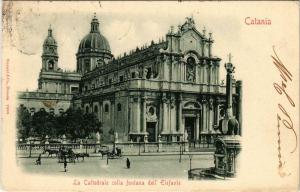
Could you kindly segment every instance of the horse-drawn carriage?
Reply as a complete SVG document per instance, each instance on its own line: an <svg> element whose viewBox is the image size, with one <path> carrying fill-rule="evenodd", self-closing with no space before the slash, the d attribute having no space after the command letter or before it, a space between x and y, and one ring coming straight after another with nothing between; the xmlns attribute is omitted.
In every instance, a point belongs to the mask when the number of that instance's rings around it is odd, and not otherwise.
<svg viewBox="0 0 300 192"><path fill-rule="evenodd" d="M109 147L107 146L100 146L100 149L98 150L99 154L100 152L103 160L103 156L105 156L106 154L107 158L112 159L121 158L122 156L122 152L120 148L116 147L111 150L113 151L109 151Z"/></svg>
<svg viewBox="0 0 300 192"><path fill-rule="evenodd" d="M72 149L71 148L67 148L61 147L63 148L60 148L57 157L58 155L58 161L59 163L63 163L65 160L65 159L70 163L75 163L76 155Z"/></svg>
<svg viewBox="0 0 300 192"><path fill-rule="evenodd" d="M60 150L54 149L44 149L43 154L48 153L48 157L52 157L53 153L57 158L59 151Z"/></svg>

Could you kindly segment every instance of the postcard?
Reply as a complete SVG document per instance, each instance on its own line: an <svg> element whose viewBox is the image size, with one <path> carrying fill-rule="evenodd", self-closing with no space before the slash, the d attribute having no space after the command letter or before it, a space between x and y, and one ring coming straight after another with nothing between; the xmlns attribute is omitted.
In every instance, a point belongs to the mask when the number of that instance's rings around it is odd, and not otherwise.
<svg viewBox="0 0 300 192"><path fill-rule="evenodd" d="M299 176L299 1L210 1L175 1L155 2L137 1L4 1L2 5L2 100L1 159L1 188L5 191L197 191L298 191Z"/></svg>

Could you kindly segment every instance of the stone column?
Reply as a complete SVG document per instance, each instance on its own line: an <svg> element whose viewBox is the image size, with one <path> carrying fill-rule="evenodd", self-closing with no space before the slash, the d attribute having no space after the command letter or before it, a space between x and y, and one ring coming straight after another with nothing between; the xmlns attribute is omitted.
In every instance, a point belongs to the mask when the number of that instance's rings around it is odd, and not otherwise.
<svg viewBox="0 0 300 192"><path fill-rule="evenodd" d="M234 68L231 62L229 60L229 63L226 63L225 66L227 72L226 79L226 103L227 117L232 117L233 113L232 112L232 92L233 94L232 85L232 73L234 72Z"/></svg>
<svg viewBox="0 0 300 192"><path fill-rule="evenodd" d="M136 129L136 118L134 118L134 111L135 109L134 98L130 98L130 114L131 112L130 117L130 133L134 133L136 132L135 127Z"/></svg>
<svg viewBox="0 0 300 192"><path fill-rule="evenodd" d="M198 72L199 82L197 83L202 84L203 82L203 66L200 60L198 65L199 69L199 74Z"/></svg>
<svg viewBox="0 0 300 192"><path fill-rule="evenodd" d="M185 131L185 118L186 117L182 116L182 132L184 135ZM184 139L184 138L183 137L183 139Z"/></svg>
<svg viewBox="0 0 300 192"><path fill-rule="evenodd" d="M167 132L168 120L168 111L167 102L167 98L164 96L162 99L162 103L163 107L162 105L163 111L163 120L162 133L166 133Z"/></svg>
<svg viewBox="0 0 300 192"><path fill-rule="evenodd" d="M204 83L207 84L208 84L208 76L209 74L208 65L206 62L206 65L204 67Z"/></svg>
<svg viewBox="0 0 300 192"><path fill-rule="evenodd" d="M196 62L195 69L195 83L199 83L200 81L199 76L200 72L200 68L198 64Z"/></svg>
<svg viewBox="0 0 300 192"><path fill-rule="evenodd" d="M158 79L163 80L164 78L164 61L165 60L161 59L158 61L160 62L159 65L159 70L158 68L159 76L160 78Z"/></svg>
<svg viewBox="0 0 300 192"><path fill-rule="evenodd" d="M141 133L146 134L146 97L142 97L141 100L141 108L142 106L141 115Z"/></svg>
<svg viewBox="0 0 300 192"><path fill-rule="evenodd" d="M204 51L205 47L205 43L203 38L201 45L201 54L204 58L205 54Z"/></svg>
<svg viewBox="0 0 300 192"><path fill-rule="evenodd" d="M163 129L163 105L161 100L160 99L159 106L159 117L158 122L159 122L158 127L159 131L158 129L158 135L160 135Z"/></svg>
<svg viewBox="0 0 300 192"><path fill-rule="evenodd" d="M217 99L215 100L214 109L214 125L217 125L218 127L219 121L219 101L220 103L219 99Z"/></svg>
<svg viewBox="0 0 300 192"><path fill-rule="evenodd" d="M165 55L164 58L165 56L164 61L165 59L163 67L164 73L164 80L167 81L169 80L168 74L170 77L169 69L169 65L168 56Z"/></svg>
<svg viewBox="0 0 300 192"><path fill-rule="evenodd" d="M219 77L219 66L217 63L216 70L216 84L219 85L219 80L220 82Z"/></svg>
<svg viewBox="0 0 300 192"><path fill-rule="evenodd" d="M185 63L182 63L182 67L181 71L182 75L182 81L185 81L186 80L186 76L185 71L186 67Z"/></svg>
<svg viewBox="0 0 300 192"><path fill-rule="evenodd" d="M239 135L242 135L242 81L237 81L236 83L236 87L237 91L236 91L238 95L238 108L237 119L239 123Z"/></svg>
<svg viewBox="0 0 300 192"><path fill-rule="evenodd" d="M202 100L202 110L203 108L202 113L202 129L204 133L207 133L207 102L206 100Z"/></svg>
<svg viewBox="0 0 300 192"><path fill-rule="evenodd" d="M135 133L135 134L140 132L140 114L141 116L140 111L139 98L137 97L133 97L131 100L131 107L130 124L130 134Z"/></svg>
<svg viewBox="0 0 300 192"><path fill-rule="evenodd" d="M217 66L215 65L213 65L213 81L216 86L217 84Z"/></svg>
<svg viewBox="0 0 300 192"><path fill-rule="evenodd" d="M133 109L134 122L133 127L135 127L135 133L139 133L140 131L139 132L140 128L140 111L139 100L141 100L137 97L135 98L134 99L134 111Z"/></svg>
<svg viewBox="0 0 300 192"><path fill-rule="evenodd" d="M201 83L204 84L205 82L205 66L203 63L201 66ZM204 62L204 61L203 60L203 62Z"/></svg>
<svg viewBox="0 0 300 192"><path fill-rule="evenodd" d="M200 117L198 113L196 116L196 125L195 136L195 140L198 141L199 139L199 129L200 131L199 126L199 119Z"/></svg>
<svg viewBox="0 0 300 192"><path fill-rule="evenodd" d="M206 71L207 73L206 69L205 60L202 62L204 62L202 66L202 83L205 84L206 82L206 76L207 74Z"/></svg>
<svg viewBox="0 0 300 192"><path fill-rule="evenodd" d="M209 116L208 131L211 132L213 131L213 101L211 98L209 101L209 113L208 111Z"/></svg>
<svg viewBox="0 0 300 192"><path fill-rule="evenodd" d="M111 125L111 129L114 129L116 132L115 128L115 124L114 113L114 101L112 100L110 101L111 105L110 115Z"/></svg>
<svg viewBox="0 0 300 192"><path fill-rule="evenodd" d="M179 64L178 67L178 71L179 69L178 74L179 72L178 81L183 81L182 76L182 60L180 57L178 63Z"/></svg>
<svg viewBox="0 0 300 192"><path fill-rule="evenodd" d="M212 85L213 83L213 77L212 72L213 74L212 69L213 65L212 67L211 62L210 60L209 62L209 85Z"/></svg>
<svg viewBox="0 0 300 192"><path fill-rule="evenodd" d="M212 63L211 68L211 84L214 85L215 85L215 67Z"/></svg>
<svg viewBox="0 0 300 192"><path fill-rule="evenodd" d="M103 105L103 101L99 101L99 114L100 112L99 118L99 122L100 120L103 124L103 107L102 109Z"/></svg>
<svg viewBox="0 0 300 192"><path fill-rule="evenodd" d="M177 131L181 134L183 134L182 117L182 96L180 95L178 99L177 114Z"/></svg>

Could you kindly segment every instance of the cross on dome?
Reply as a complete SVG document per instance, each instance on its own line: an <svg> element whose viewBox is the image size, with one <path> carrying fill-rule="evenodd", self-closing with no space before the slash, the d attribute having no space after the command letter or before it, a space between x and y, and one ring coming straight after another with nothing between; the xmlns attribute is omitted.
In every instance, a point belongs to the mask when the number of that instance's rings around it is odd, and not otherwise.
<svg viewBox="0 0 300 192"><path fill-rule="evenodd" d="M231 60L233 57L231 53L228 54L229 63L231 63Z"/></svg>
<svg viewBox="0 0 300 192"><path fill-rule="evenodd" d="M91 32L95 32L98 33L99 31L99 24L98 20L96 16L96 12L94 12L94 16L91 23Z"/></svg>
<svg viewBox="0 0 300 192"><path fill-rule="evenodd" d="M51 25L50 23L48 30L48 36L51 37L52 37L52 30Z"/></svg>

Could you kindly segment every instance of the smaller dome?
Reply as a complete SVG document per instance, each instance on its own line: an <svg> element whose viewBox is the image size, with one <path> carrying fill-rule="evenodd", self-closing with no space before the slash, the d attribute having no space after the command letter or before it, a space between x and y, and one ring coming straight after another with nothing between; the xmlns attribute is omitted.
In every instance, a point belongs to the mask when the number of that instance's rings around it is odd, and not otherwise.
<svg viewBox="0 0 300 192"><path fill-rule="evenodd" d="M53 36L52 35L52 30L50 27L48 30L48 35L44 42L44 45L55 45L56 47L57 43Z"/></svg>

